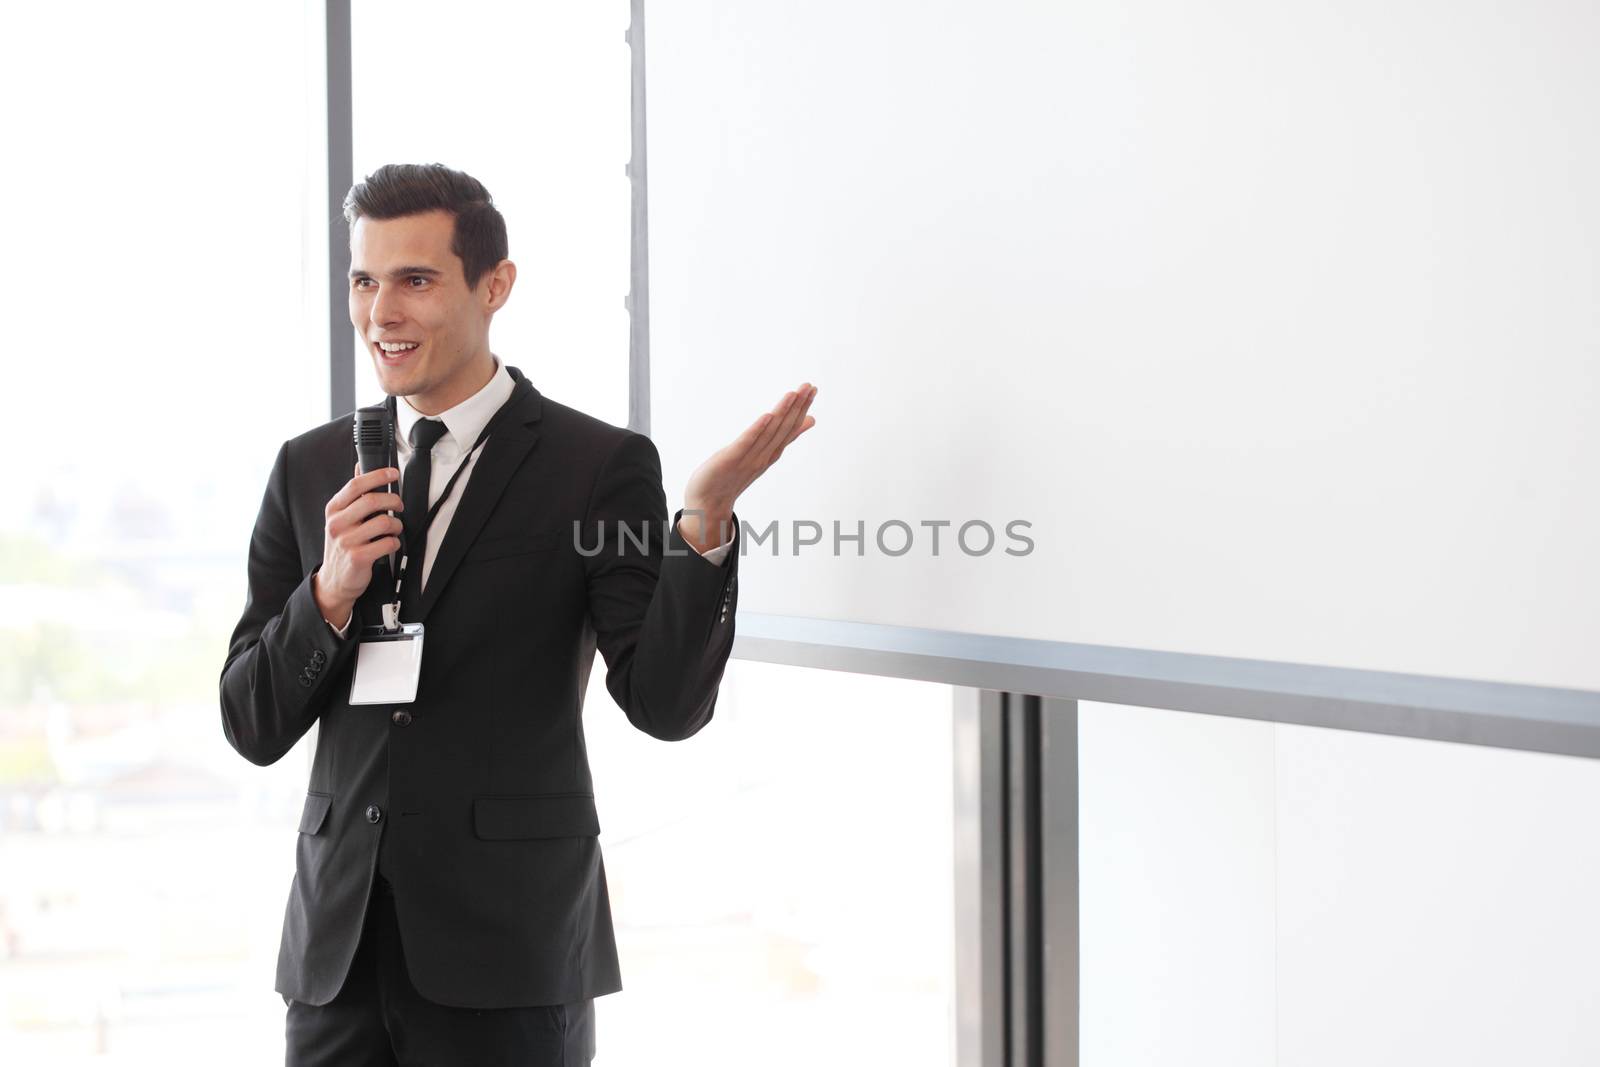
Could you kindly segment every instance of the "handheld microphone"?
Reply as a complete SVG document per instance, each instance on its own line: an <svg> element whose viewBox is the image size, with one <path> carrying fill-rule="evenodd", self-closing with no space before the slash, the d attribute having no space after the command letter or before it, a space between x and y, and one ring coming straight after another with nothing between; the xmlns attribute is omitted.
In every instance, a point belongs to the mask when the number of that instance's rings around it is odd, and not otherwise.
<svg viewBox="0 0 1600 1067"><path fill-rule="evenodd" d="M373 407L357 409L354 414L353 434L360 472L364 474L382 468L396 465L390 460L395 454L394 426L386 405L378 405Z"/></svg>
<svg viewBox="0 0 1600 1067"><path fill-rule="evenodd" d="M394 422L386 403L370 407L357 409L354 414L353 435L360 473L364 474L387 467L398 467ZM395 565L394 552L386 557L392 572ZM394 511L388 510L389 517L394 517Z"/></svg>

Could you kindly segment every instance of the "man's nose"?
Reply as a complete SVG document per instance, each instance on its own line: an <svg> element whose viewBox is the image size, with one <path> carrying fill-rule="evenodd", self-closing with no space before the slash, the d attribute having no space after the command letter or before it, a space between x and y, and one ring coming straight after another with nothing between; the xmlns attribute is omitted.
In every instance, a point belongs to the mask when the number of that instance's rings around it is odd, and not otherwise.
<svg viewBox="0 0 1600 1067"><path fill-rule="evenodd" d="M392 288L387 286L380 286L372 301L369 312L370 321L376 326L389 327L395 325L403 320L403 311L398 296Z"/></svg>

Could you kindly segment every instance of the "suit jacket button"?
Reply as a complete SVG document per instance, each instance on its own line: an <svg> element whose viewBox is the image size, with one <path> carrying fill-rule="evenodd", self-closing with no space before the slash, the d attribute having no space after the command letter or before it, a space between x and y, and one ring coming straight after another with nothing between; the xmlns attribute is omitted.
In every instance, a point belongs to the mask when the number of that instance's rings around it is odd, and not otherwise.
<svg viewBox="0 0 1600 1067"><path fill-rule="evenodd" d="M391 718L392 723L397 726L402 727L410 725L412 721L412 714L408 711L401 709L393 712Z"/></svg>
<svg viewBox="0 0 1600 1067"><path fill-rule="evenodd" d="M325 653L322 650L318 649L313 651L311 658L313 664L320 666L325 663L327 658Z"/></svg>
<svg viewBox="0 0 1600 1067"><path fill-rule="evenodd" d="M383 814L381 808L376 805L370 805L366 810L366 817L369 823L378 823L381 819Z"/></svg>

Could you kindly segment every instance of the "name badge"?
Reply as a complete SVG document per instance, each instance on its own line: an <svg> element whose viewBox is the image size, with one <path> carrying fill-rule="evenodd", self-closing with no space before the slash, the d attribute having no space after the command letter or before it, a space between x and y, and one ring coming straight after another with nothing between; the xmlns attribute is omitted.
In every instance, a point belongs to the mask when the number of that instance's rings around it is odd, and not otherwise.
<svg viewBox="0 0 1600 1067"><path fill-rule="evenodd" d="M398 631L388 632L381 626L365 626L360 632L356 663L349 700L350 705L410 703L415 700L420 676L424 633L422 623L403 624Z"/></svg>

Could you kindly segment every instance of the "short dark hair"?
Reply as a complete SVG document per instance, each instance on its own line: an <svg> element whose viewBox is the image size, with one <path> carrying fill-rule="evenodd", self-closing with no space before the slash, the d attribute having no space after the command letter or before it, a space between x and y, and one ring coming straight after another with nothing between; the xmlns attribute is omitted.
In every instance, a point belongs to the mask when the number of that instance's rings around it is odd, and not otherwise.
<svg viewBox="0 0 1600 1067"><path fill-rule="evenodd" d="M466 281L472 288L509 253L505 222L484 185L469 174L437 164L386 164L352 186L343 203L343 214L351 229L360 217L385 220L442 209L455 217L451 251L462 260Z"/></svg>

